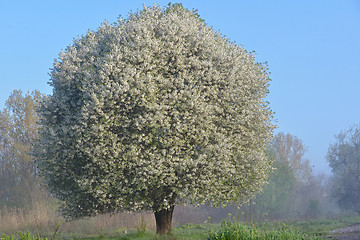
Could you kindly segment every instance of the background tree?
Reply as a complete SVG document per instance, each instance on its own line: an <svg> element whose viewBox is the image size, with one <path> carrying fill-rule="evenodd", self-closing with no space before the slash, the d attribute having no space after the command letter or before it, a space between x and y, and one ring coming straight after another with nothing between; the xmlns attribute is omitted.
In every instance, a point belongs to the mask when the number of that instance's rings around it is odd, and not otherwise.
<svg viewBox="0 0 360 240"><path fill-rule="evenodd" d="M31 147L37 137L37 127L38 115L36 111L36 106L42 97L39 91L23 94L21 90L14 90L6 102L4 109L0 111L0 207L4 205L25 208L30 207L36 197L38 187L37 172L33 158L31 154Z"/></svg>
<svg viewBox="0 0 360 240"><path fill-rule="evenodd" d="M327 159L334 175L334 196L338 199L337 201L340 207L358 212L360 213L360 142L360 125L355 125L346 131L341 132L335 136L336 140L335 144L330 144L327 155Z"/></svg>
<svg viewBox="0 0 360 240"><path fill-rule="evenodd" d="M266 178L270 164L265 154L265 148L272 134L272 113L265 101L269 79L266 67L255 62L254 56L208 27L195 11L190 11L177 4L162 9L156 6L133 13L113 24L104 23L97 31L90 31L67 48L55 62L51 77L52 94L45 102L41 109L41 137L39 143L39 166L50 191L64 202L62 209L64 214L71 217L79 217L117 211L134 211L149 210L154 211L158 233L170 232L174 205L186 203L195 204L210 203L216 206L245 201L261 188Z"/></svg>
<svg viewBox="0 0 360 240"><path fill-rule="evenodd" d="M288 165L281 162L274 162L275 171L270 175L269 183L264 187L263 192L257 195L255 203L256 216L260 219L266 215L268 218L275 219L280 219L289 216L289 212L292 212L291 203L293 195L295 188L296 179L293 172Z"/></svg>
<svg viewBox="0 0 360 240"><path fill-rule="evenodd" d="M311 166L310 168L309 160L304 157L306 150L304 145L301 139L288 133L284 134L283 132L279 132L274 138L271 143L270 147L275 155L276 161L281 162L287 165L291 168L296 177L299 182L304 182L308 181L311 175L312 171Z"/></svg>
<svg viewBox="0 0 360 240"><path fill-rule="evenodd" d="M305 151L305 147L300 139L288 133L279 132L274 137L270 143L267 153L269 158L273 160L275 169L270 176L269 183L264 187L264 191L257 195L256 200L255 213L257 217L262 218L266 212L269 218L275 219L301 216L305 216L309 203L309 184L312 177L312 170L307 159L304 157ZM315 185L313 181L311 185Z"/></svg>

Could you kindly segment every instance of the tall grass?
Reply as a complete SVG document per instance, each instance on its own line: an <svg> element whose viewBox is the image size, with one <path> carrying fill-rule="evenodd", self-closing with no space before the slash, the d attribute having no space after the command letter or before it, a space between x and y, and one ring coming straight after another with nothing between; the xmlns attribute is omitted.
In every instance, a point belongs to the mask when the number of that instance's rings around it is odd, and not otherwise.
<svg viewBox="0 0 360 240"><path fill-rule="evenodd" d="M101 232L108 234L113 234L126 232L130 229L135 229L140 226L146 224L146 230L155 230L156 226L153 212L135 213L118 213L101 215L94 217L81 219L69 222L66 222L64 218L57 214L58 202L54 199L47 199L34 204L31 208L27 210L16 208L3 207L0 211L0 234L17 234L19 231L24 232L30 232L36 235L40 233L44 236L49 236L57 229L59 224L61 233L65 235L78 236L83 236L96 235ZM201 213L199 208L179 206L175 208L173 223L173 227L189 223L202 223L207 218L206 213Z"/></svg>
<svg viewBox="0 0 360 240"><path fill-rule="evenodd" d="M41 203L37 203L29 210L27 210L16 208L3 207L0 211L0 233L5 234L10 234L17 233L20 231L25 232L29 231L34 232L45 232L52 231L54 227L59 219L55 213L55 209L49 205Z"/></svg>
<svg viewBox="0 0 360 240"><path fill-rule="evenodd" d="M15 235L19 232L29 232L35 235L50 237L56 229L64 235L79 236L88 235L86 236L97 235L102 232L110 234L125 232L129 229L134 229L142 224L146 223L146 229L155 229L155 221L152 213L120 213L101 215L95 217L87 218L66 222L64 218L60 216L56 213L56 207L40 203L28 210L4 207L0 210L0 237L2 234L11 235L11 234Z"/></svg>

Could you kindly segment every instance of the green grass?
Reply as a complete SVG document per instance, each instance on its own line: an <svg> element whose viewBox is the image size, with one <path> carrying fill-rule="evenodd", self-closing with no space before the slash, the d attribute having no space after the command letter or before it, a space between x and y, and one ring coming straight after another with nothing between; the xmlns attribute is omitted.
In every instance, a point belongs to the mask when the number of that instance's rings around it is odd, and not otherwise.
<svg viewBox="0 0 360 240"><path fill-rule="evenodd" d="M0 237L0 240L47 240L47 238L42 238L39 236L34 236L29 233L30 232L25 233L19 232L18 234L14 235L5 235L5 234Z"/></svg>
<svg viewBox="0 0 360 240"><path fill-rule="evenodd" d="M246 225L241 223L228 220L224 220L221 225L221 230L214 233L210 235L209 239L212 240L266 240L276 240L280 239L287 240L299 240L310 239L308 240L317 239L325 239L322 237L316 236L312 236L302 232L293 230L293 229L286 227L286 224L283 224L283 227L279 229L270 229L258 228L254 225Z"/></svg>
<svg viewBox="0 0 360 240"><path fill-rule="evenodd" d="M324 239L328 232L332 230L357 223L360 223L360 217L346 217L335 219L325 219L306 221L267 222L249 224L241 223L233 219L228 218L220 224L187 224L173 229L172 234L164 236L157 236L154 231L147 230L144 222L138 227L127 232L110 232L102 231L97 234L89 236L71 234L66 234L54 233L49 235L48 238L41 238L40 235L32 235L29 233L19 233L15 235L3 235L0 240L64 240L128 240L197 240L206 239L215 240L228 240L226 239L239 240L243 239L252 240L262 240L281 239L294 240L307 239L311 240L320 239Z"/></svg>
<svg viewBox="0 0 360 240"><path fill-rule="evenodd" d="M171 235L161 236L157 236L155 232L149 231L143 232L140 234L134 232L126 234L104 235L82 238L76 238L83 240L132 240L136 239L141 240L199 240L203 239L218 240L240 240L244 239L251 240L265 240L279 239L298 240L307 239L311 240L320 239L325 239L320 237L306 234L288 227L284 224L282 228L277 228L271 229L268 225L266 228L262 227L257 228L255 225L247 225L227 220L220 224L202 224L198 225L192 224L184 225L174 229Z"/></svg>
<svg viewBox="0 0 360 240"><path fill-rule="evenodd" d="M126 235L125 233L109 234L106 235L100 234L97 236L78 238L73 239L86 240L136 240L195 240L208 239L211 231L215 229L219 229L219 225L207 224L187 224L174 229L171 234L163 236L157 236L155 231L143 231L131 230Z"/></svg>

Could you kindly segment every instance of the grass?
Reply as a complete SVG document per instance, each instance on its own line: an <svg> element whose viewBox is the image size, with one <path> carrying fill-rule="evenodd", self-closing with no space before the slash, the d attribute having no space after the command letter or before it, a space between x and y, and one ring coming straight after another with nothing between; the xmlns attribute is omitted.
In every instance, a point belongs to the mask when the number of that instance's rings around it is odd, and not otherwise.
<svg viewBox="0 0 360 240"><path fill-rule="evenodd" d="M1 238L0 236L0 240L17 240L15 239L24 240L47 240L47 238L42 238L39 236L34 236L29 233L30 232L25 233L19 232L19 233L14 236L15 235L6 235L4 234Z"/></svg>
<svg viewBox="0 0 360 240"><path fill-rule="evenodd" d="M205 239L214 240L224 240L228 239L237 240L243 239L252 240L260 240L283 239L294 240L307 239L311 240L320 239L324 239L329 231L335 229L354 224L360 222L360 217L353 216L334 219L326 219L303 221L271 222L265 222L250 224L242 223L230 218L223 220L221 224L214 224L210 223L202 224L187 224L174 228L171 235L161 236L157 236L154 230L149 230L147 227L143 217L137 227L129 229L123 229L116 231L100 230L96 233L88 234L71 234L67 233L61 234L61 230L57 233L39 235L37 232L34 236L29 233L21 233L13 235L3 235L0 240L62 240L60 239L72 240L76 239L83 240L131 240L135 239L142 240L197 240Z"/></svg>
<svg viewBox="0 0 360 240"><path fill-rule="evenodd" d="M256 228L255 225L250 226L248 225L242 224L238 222L228 221L223 221L221 225L221 230L214 233L210 235L209 240L244 240L242 239L250 240L273 240L282 239L287 240L320 239L324 239L323 237L306 235L306 233L298 232L291 229L286 228L286 224L283 224L283 228L279 229L265 230Z"/></svg>
<svg viewBox="0 0 360 240"><path fill-rule="evenodd" d="M87 237L76 238L74 239L87 240L136 240L193 240L208 239L210 233L213 229L218 228L219 225L205 224L187 224L174 229L173 229L172 233L164 236L160 236L156 235L155 231L148 230L144 232L145 231L140 231L133 229L126 233L105 234L105 235L101 234L93 236Z"/></svg>
<svg viewBox="0 0 360 240"><path fill-rule="evenodd" d="M229 239L236 240L246 239L249 240L263 240L280 239L295 240L306 239L311 240L320 239L324 239L330 230L339 228L360 222L360 217L356 217L352 216L335 219L324 219L304 221L271 222L248 224L240 223L234 220L227 219L220 224L187 224L173 229L172 235L160 237L156 235L153 231L146 231L139 235L136 231L126 234L101 236L89 238L81 238L81 240L111 240L116 239L131 240L135 239L144 240L156 239L157 240L167 239L172 240L202 240L200 239L221 240Z"/></svg>

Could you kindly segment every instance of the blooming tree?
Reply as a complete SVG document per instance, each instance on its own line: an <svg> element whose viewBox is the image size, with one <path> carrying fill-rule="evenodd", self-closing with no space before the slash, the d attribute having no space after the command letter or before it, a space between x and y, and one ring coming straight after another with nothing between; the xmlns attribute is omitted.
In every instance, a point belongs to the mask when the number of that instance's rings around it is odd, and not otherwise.
<svg viewBox="0 0 360 240"><path fill-rule="evenodd" d="M74 218L118 211L135 211L150 210L155 213L157 232L161 234L171 231L171 222L174 206L178 204L198 204L209 203L216 206L245 201L261 188L267 176L269 165L264 150L272 134L272 113L264 99L268 91L269 77L265 66L255 62L254 56L208 27L195 11L189 11L178 4L163 8L156 6L144 8L113 24L105 23L95 31L91 31L77 39L61 53L52 70L50 84L53 88L53 94L47 98L41 109L41 127L38 156L38 164L50 191L63 202L62 211L66 215Z"/></svg>

